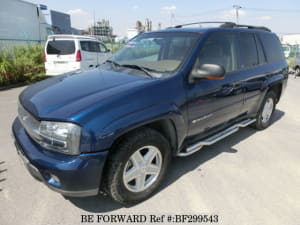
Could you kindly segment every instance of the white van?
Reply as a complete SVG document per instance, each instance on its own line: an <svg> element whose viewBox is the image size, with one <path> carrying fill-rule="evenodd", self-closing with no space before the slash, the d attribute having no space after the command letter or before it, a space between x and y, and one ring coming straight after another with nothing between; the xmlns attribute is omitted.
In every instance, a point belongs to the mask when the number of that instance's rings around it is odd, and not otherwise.
<svg viewBox="0 0 300 225"><path fill-rule="evenodd" d="M110 51L106 47L104 44L97 39L93 37L88 36L70 35L50 35L45 45L45 50L44 57L45 63L46 75L56 75L77 70L81 70L82 71L94 68L108 59L111 55Z"/></svg>

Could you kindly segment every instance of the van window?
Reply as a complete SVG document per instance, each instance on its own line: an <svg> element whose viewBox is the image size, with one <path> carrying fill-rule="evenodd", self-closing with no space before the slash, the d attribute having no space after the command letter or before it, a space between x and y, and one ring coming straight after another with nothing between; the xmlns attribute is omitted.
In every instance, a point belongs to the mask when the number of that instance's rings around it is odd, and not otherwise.
<svg viewBox="0 0 300 225"><path fill-rule="evenodd" d="M80 41L81 48L83 51L94 52L100 52L99 42L98 44L98 42L86 41Z"/></svg>
<svg viewBox="0 0 300 225"><path fill-rule="evenodd" d="M260 33L259 36L260 37L263 44L264 49L269 63L277 62L283 60L284 60L284 56L283 52L282 47L278 38L276 35L269 33Z"/></svg>
<svg viewBox="0 0 300 225"><path fill-rule="evenodd" d="M101 52L103 53L107 52L107 48L101 43L99 43L100 51Z"/></svg>
<svg viewBox="0 0 300 225"><path fill-rule="evenodd" d="M48 41L47 48L46 50L49 55L53 54L58 55L65 55L74 54L75 52L75 44L73 40L54 40L52 41Z"/></svg>
<svg viewBox="0 0 300 225"><path fill-rule="evenodd" d="M254 35L250 33L241 33L240 36L240 45L241 63L241 69L251 67L259 64L257 51L255 39Z"/></svg>
<svg viewBox="0 0 300 225"><path fill-rule="evenodd" d="M194 67L198 67L202 64L217 64L223 66L226 72L232 72L237 70L236 37L235 33L226 33L218 32L212 34L205 42L199 53L197 61Z"/></svg>

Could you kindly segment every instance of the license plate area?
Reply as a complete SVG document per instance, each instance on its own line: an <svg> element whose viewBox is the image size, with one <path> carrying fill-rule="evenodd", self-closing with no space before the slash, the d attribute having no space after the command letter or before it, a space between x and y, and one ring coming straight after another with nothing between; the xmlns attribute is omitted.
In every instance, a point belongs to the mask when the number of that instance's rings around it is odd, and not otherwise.
<svg viewBox="0 0 300 225"><path fill-rule="evenodd" d="M69 62L65 61L54 61L54 64L67 64Z"/></svg>

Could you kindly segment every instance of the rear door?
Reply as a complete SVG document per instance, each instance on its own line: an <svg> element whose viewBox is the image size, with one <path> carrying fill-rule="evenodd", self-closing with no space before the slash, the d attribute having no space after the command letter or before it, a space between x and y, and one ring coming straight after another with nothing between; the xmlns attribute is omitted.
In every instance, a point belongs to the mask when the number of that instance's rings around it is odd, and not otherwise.
<svg viewBox="0 0 300 225"><path fill-rule="evenodd" d="M54 39L52 40L48 40L45 51L46 53L46 57L47 69L48 69L55 73L62 73L70 70L70 69L75 61L76 48L74 40Z"/></svg>
<svg viewBox="0 0 300 225"><path fill-rule="evenodd" d="M81 64L82 70L87 70L96 67L98 63L98 54L100 50L99 46L97 41L83 40L80 41L82 60L82 66Z"/></svg>
<svg viewBox="0 0 300 225"><path fill-rule="evenodd" d="M243 112L250 114L255 113L255 109L259 107L259 100L261 96L262 92L261 86L262 87L267 78L266 69L265 71L264 66L267 62L265 54L262 48L261 42L255 33L249 32L241 32L239 40L240 40L240 64L241 70L243 74L243 81L244 79L243 85L244 97Z"/></svg>
<svg viewBox="0 0 300 225"><path fill-rule="evenodd" d="M244 71L244 88L245 95L244 106L243 110L253 117L258 112L260 105L266 91L265 86L268 80L272 79L271 77L281 72L282 66L280 62L284 61L284 57L279 39L276 35L269 32L257 32L253 33L247 32L241 32L240 36L241 54L242 63L241 65ZM256 57L255 62L253 59Z"/></svg>

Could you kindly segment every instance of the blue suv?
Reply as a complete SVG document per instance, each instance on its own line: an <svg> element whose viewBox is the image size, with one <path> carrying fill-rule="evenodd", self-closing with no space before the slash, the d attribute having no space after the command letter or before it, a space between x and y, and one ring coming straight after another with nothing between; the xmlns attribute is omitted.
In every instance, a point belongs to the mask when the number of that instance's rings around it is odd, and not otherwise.
<svg viewBox="0 0 300 225"><path fill-rule="evenodd" d="M106 192L116 201L126 204L137 203L149 197L159 187L167 173L172 157L177 156L189 156L203 147L214 143L248 125L260 130L269 126L275 108L287 84L288 69L279 40L268 28L242 25L226 22L217 27L203 28L193 28L182 25L163 30L141 34L133 39L96 70L82 73L65 74L39 82L25 89L19 96L18 118L13 122L13 132L18 153L24 160L26 167L34 177L43 182L50 188L66 196L87 196L96 195L101 191Z"/></svg>

